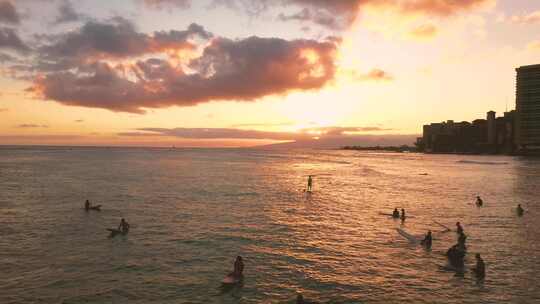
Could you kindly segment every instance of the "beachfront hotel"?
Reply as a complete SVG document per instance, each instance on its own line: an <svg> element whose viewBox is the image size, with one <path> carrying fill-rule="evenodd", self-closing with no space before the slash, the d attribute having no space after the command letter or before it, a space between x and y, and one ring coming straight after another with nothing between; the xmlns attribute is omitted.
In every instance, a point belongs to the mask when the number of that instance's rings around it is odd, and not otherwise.
<svg viewBox="0 0 540 304"><path fill-rule="evenodd" d="M516 113L517 111L515 126L516 124L516 146L517 150L524 153L540 151L540 64L523 66L516 69L517 74L516 79Z"/></svg>
<svg viewBox="0 0 540 304"><path fill-rule="evenodd" d="M516 110L505 112L503 116L497 117L494 111L487 112L486 119L477 119L472 122L455 122L451 120L445 122L428 124L423 126L423 136L418 139L416 144L421 151L437 153L511 154L540 154L540 64L523 66L516 69Z"/></svg>

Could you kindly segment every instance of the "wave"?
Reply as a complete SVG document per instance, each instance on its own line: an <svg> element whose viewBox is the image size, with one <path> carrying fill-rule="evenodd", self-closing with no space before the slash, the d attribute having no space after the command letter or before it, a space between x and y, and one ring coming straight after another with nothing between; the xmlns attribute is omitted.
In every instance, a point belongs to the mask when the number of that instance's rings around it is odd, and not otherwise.
<svg viewBox="0 0 540 304"><path fill-rule="evenodd" d="M473 164L491 165L505 165L509 163L507 162L499 162L483 161L465 160L460 160L456 162L458 163Z"/></svg>

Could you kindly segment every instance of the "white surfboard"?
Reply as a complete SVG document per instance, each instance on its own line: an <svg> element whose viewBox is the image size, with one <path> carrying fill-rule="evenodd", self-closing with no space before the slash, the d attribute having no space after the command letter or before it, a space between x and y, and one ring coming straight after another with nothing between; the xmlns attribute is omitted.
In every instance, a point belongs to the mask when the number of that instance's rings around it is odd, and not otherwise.
<svg viewBox="0 0 540 304"><path fill-rule="evenodd" d="M418 238L411 234L400 228L396 228L396 229L400 235L407 239L410 243L418 244L420 241Z"/></svg>

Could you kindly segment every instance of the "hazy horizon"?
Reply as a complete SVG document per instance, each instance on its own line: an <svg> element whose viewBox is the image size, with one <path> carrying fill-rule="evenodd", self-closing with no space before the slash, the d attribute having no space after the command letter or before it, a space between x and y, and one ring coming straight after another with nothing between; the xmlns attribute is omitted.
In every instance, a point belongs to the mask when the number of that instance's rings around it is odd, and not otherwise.
<svg viewBox="0 0 540 304"><path fill-rule="evenodd" d="M268 0L117 0L99 4L91 0L17 1L1 0L0 8L0 144L48 145L245 147L290 142L327 146L327 142L350 144L357 136L358 145L363 145L362 139L377 137L380 143L412 144L409 137L421 133L424 124L449 120L468 121L485 117L487 111L493 110L500 114L515 107L515 67L540 63L540 2L500 0L437 1L433 0L346 0L342 1Z"/></svg>

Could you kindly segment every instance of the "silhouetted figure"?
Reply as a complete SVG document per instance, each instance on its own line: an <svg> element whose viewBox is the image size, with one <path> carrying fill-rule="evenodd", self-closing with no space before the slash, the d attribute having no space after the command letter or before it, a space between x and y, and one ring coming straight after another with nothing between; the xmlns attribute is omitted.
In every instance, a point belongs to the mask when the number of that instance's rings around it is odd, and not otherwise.
<svg viewBox="0 0 540 304"><path fill-rule="evenodd" d="M465 251L466 249L466 245L465 245L467 237L462 231L459 235L458 240L458 246L460 249L461 250Z"/></svg>
<svg viewBox="0 0 540 304"><path fill-rule="evenodd" d="M312 175L310 175L308 176L307 187L307 191L311 192L312 191L312 187L313 183Z"/></svg>
<svg viewBox="0 0 540 304"><path fill-rule="evenodd" d="M392 214L392 217L395 218L399 218L400 216L400 214L397 208L395 208Z"/></svg>
<svg viewBox="0 0 540 304"><path fill-rule="evenodd" d="M517 209L516 208L518 216L522 216L523 215L525 210L522 208L520 204L518 204Z"/></svg>
<svg viewBox="0 0 540 304"><path fill-rule="evenodd" d="M464 231L462 226L461 226L460 222L457 222L456 225L456 232L459 234L463 233Z"/></svg>
<svg viewBox="0 0 540 304"><path fill-rule="evenodd" d="M476 204L478 207L482 207L483 205L483 200L479 197L481 196L477 196L476 200Z"/></svg>
<svg viewBox="0 0 540 304"><path fill-rule="evenodd" d="M401 211L401 215L400 217L402 221L405 221L406 217L405 211L402 207Z"/></svg>
<svg viewBox="0 0 540 304"><path fill-rule="evenodd" d="M464 265L464 261L465 251L461 250L458 245L457 243L450 248L448 250L446 254L451 265L457 268L462 268Z"/></svg>
<svg viewBox="0 0 540 304"><path fill-rule="evenodd" d="M89 211L90 207L90 203L89 200L86 200L85 203L85 210L88 211Z"/></svg>
<svg viewBox="0 0 540 304"><path fill-rule="evenodd" d="M432 244L432 234L431 230L429 230L425 237L421 242L421 244L425 246L427 248L431 248Z"/></svg>
<svg viewBox="0 0 540 304"><path fill-rule="evenodd" d="M243 276L244 264L241 256L237 256L237 257L234 264L234 269L233 274L234 278L238 279L239 281Z"/></svg>
<svg viewBox="0 0 540 304"><path fill-rule="evenodd" d="M130 226L124 218L122 218L120 223L118 227L118 230L123 234L127 234L129 231Z"/></svg>
<svg viewBox="0 0 540 304"><path fill-rule="evenodd" d="M485 278L485 264L479 253L477 253L476 256L476 267L472 269L478 279L482 279Z"/></svg>

